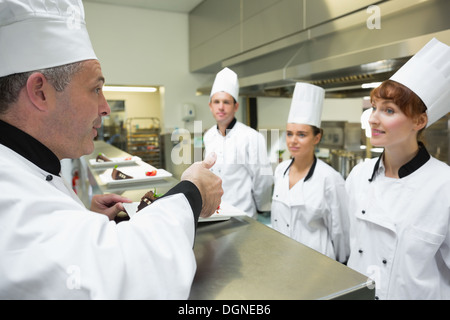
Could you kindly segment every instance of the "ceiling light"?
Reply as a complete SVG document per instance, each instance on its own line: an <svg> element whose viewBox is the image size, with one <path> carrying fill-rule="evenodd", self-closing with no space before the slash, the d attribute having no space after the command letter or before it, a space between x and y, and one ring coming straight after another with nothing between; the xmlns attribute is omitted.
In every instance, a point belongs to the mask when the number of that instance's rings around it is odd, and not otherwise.
<svg viewBox="0 0 450 320"><path fill-rule="evenodd" d="M157 91L157 88L153 87L142 87L122 86L105 86L107 85L103 86L103 91L108 92L155 92Z"/></svg>
<svg viewBox="0 0 450 320"><path fill-rule="evenodd" d="M361 86L363 89L376 88L381 85L382 82L374 82L370 83L366 83L361 85Z"/></svg>

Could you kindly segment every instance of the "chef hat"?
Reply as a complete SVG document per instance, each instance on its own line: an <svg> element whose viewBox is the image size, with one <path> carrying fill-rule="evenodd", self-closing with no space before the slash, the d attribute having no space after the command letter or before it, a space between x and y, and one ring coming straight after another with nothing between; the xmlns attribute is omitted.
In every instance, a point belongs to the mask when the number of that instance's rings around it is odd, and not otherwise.
<svg viewBox="0 0 450 320"><path fill-rule="evenodd" d="M432 124L450 111L450 47L434 38L429 42L401 68L389 79L400 83L407 87L422 99L427 108L428 122L427 127Z"/></svg>
<svg viewBox="0 0 450 320"><path fill-rule="evenodd" d="M218 73L217 73L212 89L210 96L210 99L216 92L225 92L229 94L238 102L239 90L239 86L238 77L235 72L228 68L225 68Z"/></svg>
<svg viewBox="0 0 450 320"><path fill-rule="evenodd" d="M308 124L320 128L321 122L321 117L325 92L323 88L310 84L297 82L295 86L288 119L288 123Z"/></svg>
<svg viewBox="0 0 450 320"><path fill-rule="evenodd" d="M25 72L59 66L75 62L92 59L97 59L91 44L84 20L84 8L81 0L54 0L50 1L28 0L1 0L0 5L0 77Z"/></svg>
<svg viewBox="0 0 450 320"><path fill-rule="evenodd" d="M369 121L371 115L373 110L372 108L368 108L370 109L366 109L362 114L360 119L361 123L361 128L365 130L365 133L366 137L371 138L372 133L371 131L371 127Z"/></svg>

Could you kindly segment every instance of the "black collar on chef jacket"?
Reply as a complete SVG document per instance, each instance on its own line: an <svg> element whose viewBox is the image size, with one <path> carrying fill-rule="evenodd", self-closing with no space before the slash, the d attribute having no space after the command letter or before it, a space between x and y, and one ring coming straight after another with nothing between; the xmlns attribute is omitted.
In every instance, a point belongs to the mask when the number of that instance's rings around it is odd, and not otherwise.
<svg viewBox="0 0 450 320"><path fill-rule="evenodd" d="M235 125L237 121L236 117L235 119L234 117L233 119L227 127L225 131L225 135L227 134L229 130L233 129L233 128ZM219 130L219 126L217 124L217 130Z"/></svg>
<svg viewBox="0 0 450 320"><path fill-rule="evenodd" d="M59 160L53 152L40 142L28 134L17 128L1 120L0 121L0 143L19 154L43 170L57 176L60 174L61 168L61 164Z"/></svg>
<svg viewBox="0 0 450 320"><path fill-rule="evenodd" d="M316 165L317 161L317 159L315 155L314 156L314 160L312 165L308 173L304 179L304 183L305 182L311 178L315 170ZM283 175L284 177L294 162L295 160L295 158L293 158L291 162L285 171Z"/></svg>
<svg viewBox="0 0 450 320"><path fill-rule="evenodd" d="M419 150L416 156L410 161L404 165L399 169L398 174L400 179L405 177L411 174L417 170L427 162L431 157L423 143L419 141ZM372 182L376 175L378 171L382 157L384 156L384 152L379 158L376 163L371 177L368 182Z"/></svg>

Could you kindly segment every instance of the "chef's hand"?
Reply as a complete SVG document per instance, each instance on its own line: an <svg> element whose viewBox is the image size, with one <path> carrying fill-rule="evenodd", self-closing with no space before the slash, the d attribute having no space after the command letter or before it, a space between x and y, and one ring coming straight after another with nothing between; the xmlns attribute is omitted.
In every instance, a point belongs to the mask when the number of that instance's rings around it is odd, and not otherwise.
<svg viewBox="0 0 450 320"><path fill-rule="evenodd" d="M212 215L216 211L220 204L223 193L222 184L222 180L216 175L209 170L215 163L217 157L215 153L211 153L201 162L197 162L191 165L181 176L181 180L188 180L195 184L201 193L202 201L202 210L200 214L201 217L206 218Z"/></svg>
<svg viewBox="0 0 450 320"><path fill-rule="evenodd" d="M91 206L90 210L101 214L105 214L111 221L116 217L118 213L125 210L122 203L129 203L133 202L129 199L115 194L106 194L104 195L94 195L91 202Z"/></svg>

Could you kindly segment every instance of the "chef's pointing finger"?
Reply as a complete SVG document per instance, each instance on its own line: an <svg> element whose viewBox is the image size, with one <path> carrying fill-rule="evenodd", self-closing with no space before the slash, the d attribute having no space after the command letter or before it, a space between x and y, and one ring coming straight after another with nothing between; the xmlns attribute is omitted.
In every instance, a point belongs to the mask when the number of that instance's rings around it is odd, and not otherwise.
<svg viewBox="0 0 450 320"><path fill-rule="evenodd" d="M209 169L215 164L217 157L216 153L212 152L213 153L208 154L205 158L202 163L203 167L206 167L204 168Z"/></svg>

